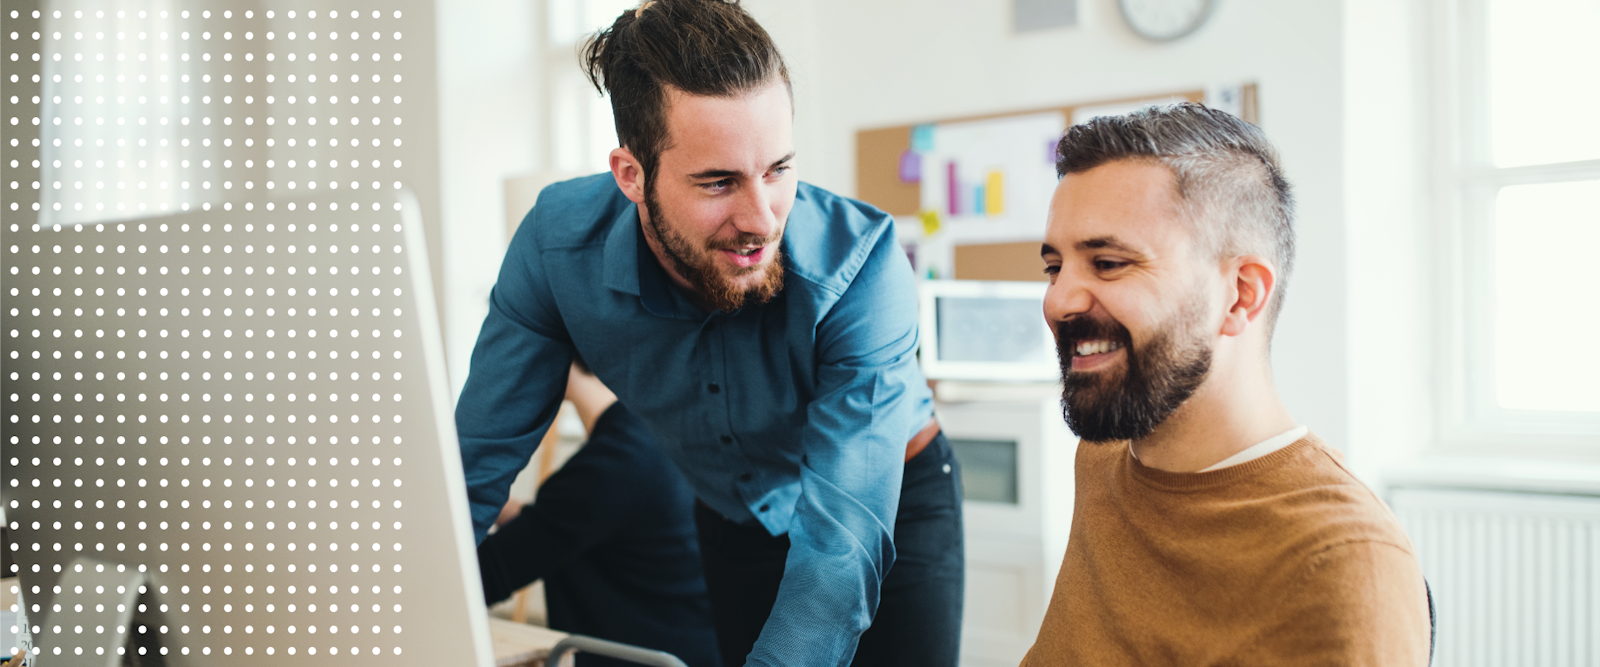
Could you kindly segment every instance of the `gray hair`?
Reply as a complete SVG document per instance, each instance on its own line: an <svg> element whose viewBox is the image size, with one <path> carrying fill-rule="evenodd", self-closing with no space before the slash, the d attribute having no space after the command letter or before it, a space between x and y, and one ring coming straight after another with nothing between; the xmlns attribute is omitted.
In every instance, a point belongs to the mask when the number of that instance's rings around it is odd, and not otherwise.
<svg viewBox="0 0 1600 667"><path fill-rule="evenodd" d="M1157 160L1175 174L1177 195L1203 246L1219 257L1258 253L1270 258L1277 270L1276 287L1268 311L1269 323L1277 320L1295 258L1294 204L1290 186L1281 171L1277 152L1260 128L1229 114L1190 102L1143 109L1126 115L1098 117L1069 128L1056 147L1058 177L1086 171L1115 160Z"/></svg>

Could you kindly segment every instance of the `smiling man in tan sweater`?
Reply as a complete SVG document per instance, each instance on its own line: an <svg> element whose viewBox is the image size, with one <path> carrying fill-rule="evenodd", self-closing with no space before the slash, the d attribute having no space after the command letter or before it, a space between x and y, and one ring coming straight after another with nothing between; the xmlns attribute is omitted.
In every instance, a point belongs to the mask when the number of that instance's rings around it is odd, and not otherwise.
<svg viewBox="0 0 1600 667"><path fill-rule="evenodd" d="M1420 569L1409 540L1388 507L1344 466L1340 455L1292 417L1277 394L1270 365L1270 340L1294 257L1293 202L1275 152L1258 127L1190 103L1100 119L1070 128L1058 147L1060 183L1052 201L1043 257L1051 280L1044 313L1056 335L1065 385L1063 403L1068 424L1083 439L1076 460L1076 504L1066 555L1039 637L1023 663L1026 667L1064 665L1427 665L1430 651L1430 611Z"/></svg>

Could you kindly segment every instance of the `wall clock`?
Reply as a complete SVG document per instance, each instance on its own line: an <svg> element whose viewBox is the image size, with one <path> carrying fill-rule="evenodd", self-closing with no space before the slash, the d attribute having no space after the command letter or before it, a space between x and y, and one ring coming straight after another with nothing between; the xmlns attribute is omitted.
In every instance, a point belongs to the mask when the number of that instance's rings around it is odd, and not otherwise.
<svg viewBox="0 0 1600 667"><path fill-rule="evenodd" d="M1193 33L1211 16L1217 0L1118 0L1118 6L1125 20L1134 32L1145 39L1158 42L1171 41Z"/></svg>

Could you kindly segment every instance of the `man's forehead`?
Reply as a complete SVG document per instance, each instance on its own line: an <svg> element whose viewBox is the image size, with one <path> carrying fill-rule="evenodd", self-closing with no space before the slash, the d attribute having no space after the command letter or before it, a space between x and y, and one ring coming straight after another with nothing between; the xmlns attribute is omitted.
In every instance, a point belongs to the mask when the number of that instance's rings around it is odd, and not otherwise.
<svg viewBox="0 0 1600 667"><path fill-rule="evenodd" d="M667 85L666 142L661 153L662 160L687 173L711 170L734 171L767 167L793 152L792 121L787 89L780 82L728 97L694 95Z"/></svg>
<svg viewBox="0 0 1600 667"><path fill-rule="evenodd" d="M1153 160L1118 160L1085 171L1066 175L1062 178L1052 199L1047 232L1048 243L1061 252L1109 249L1136 252L1147 252L1151 247L1176 240L1172 235L1188 233L1173 174L1165 165Z"/></svg>

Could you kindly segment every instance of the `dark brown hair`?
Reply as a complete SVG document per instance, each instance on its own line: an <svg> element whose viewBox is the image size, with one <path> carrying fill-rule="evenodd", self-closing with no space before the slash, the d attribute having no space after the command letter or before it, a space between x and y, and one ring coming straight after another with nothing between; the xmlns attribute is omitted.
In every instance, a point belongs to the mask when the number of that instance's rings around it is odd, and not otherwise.
<svg viewBox="0 0 1600 667"><path fill-rule="evenodd" d="M609 92L619 143L631 151L642 167L647 188L652 182L660 154L670 147L666 123L667 85L692 95L730 97L759 88L777 76L788 86L790 82L784 61L767 32L734 0L645 0L638 9L626 11L609 27L590 37L580 48L585 74L598 91Z"/></svg>
<svg viewBox="0 0 1600 667"><path fill-rule="evenodd" d="M1274 321L1280 310L1296 255L1295 209L1291 186L1283 174L1277 152L1260 128L1230 114L1191 102L1143 109L1125 115L1097 117L1069 128L1058 144L1056 167L1059 176L1087 171L1108 162L1127 159L1157 160L1168 167L1176 177L1177 195L1203 244L1217 256L1259 253L1272 259L1278 274L1268 316Z"/></svg>

